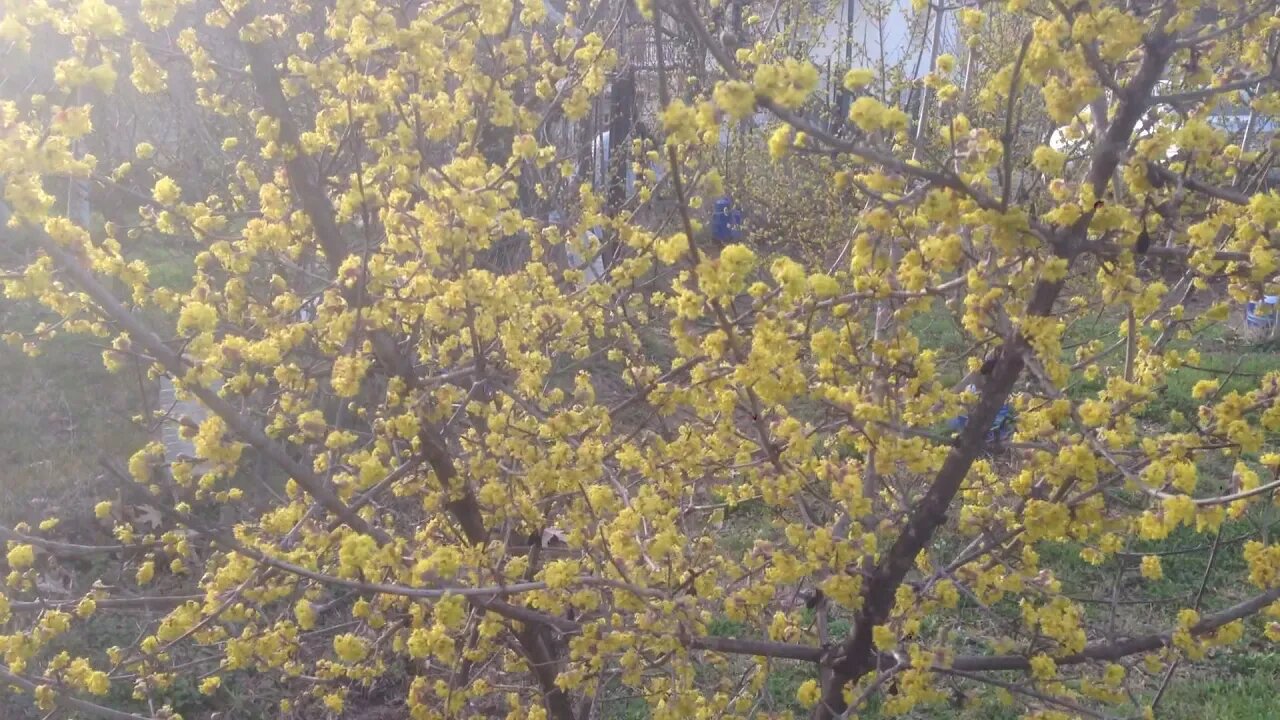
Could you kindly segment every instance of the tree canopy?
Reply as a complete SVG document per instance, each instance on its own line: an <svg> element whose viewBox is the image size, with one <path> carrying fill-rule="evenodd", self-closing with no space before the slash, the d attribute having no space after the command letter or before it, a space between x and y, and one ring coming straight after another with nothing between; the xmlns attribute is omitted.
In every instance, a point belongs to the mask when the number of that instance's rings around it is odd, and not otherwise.
<svg viewBox="0 0 1280 720"><path fill-rule="evenodd" d="M1280 640L1280 547L1264 532L1224 539L1224 522L1265 516L1280 482L1280 373L1230 374L1180 389L1169 378L1200 361L1196 340L1266 293L1279 265L1280 194L1272 189L1280 20L1276 2L1193 0L1019 0L878 7L860 37L901 16L916 50L893 58L839 24L845 3L567 0L0 0L0 178L10 220L0 233L5 301L32 307L29 325L4 328L5 339L35 355L58 334L94 337L108 369L166 379L205 411L195 420L154 405L135 419L145 427L176 420L192 454L174 456L158 438L84 487L113 543L72 543L55 522L6 527L8 577L0 601L0 681L41 709L112 718L176 717L175 683L193 676L205 696L266 687L238 710L245 717L339 717L373 697L404 704L408 717L588 718L608 688L627 687L655 718L751 717L778 662L811 667L797 700L823 720L876 703L887 716L953 700L949 688L988 684L1036 717L1141 716L1152 702L1125 691L1137 673L1159 676L1244 637ZM1115 632L1123 569L1159 578L1161 554L1137 548L1180 532L1209 557L1198 592L1152 611L1143 632ZM65 640L98 616L161 608L134 643L67 651ZM51 596L39 578L52 558L110 558L115 573L71 599ZM1217 608L1201 603L1215 557L1245 562L1251 587ZM726 192L748 199L745 237L725 245L708 233L710 205ZM1115 571L1115 583L1082 596L1060 577L1067 561ZM758 536L732 542L726 528L745 507L763 518ZM607 128L611 160L601 184L588 157ZM832 23L841 37L825 66L814 54ZM1152 410L1181 391L1195 412ZM936 320L953 336L944 344L927 331Z"/></svg>

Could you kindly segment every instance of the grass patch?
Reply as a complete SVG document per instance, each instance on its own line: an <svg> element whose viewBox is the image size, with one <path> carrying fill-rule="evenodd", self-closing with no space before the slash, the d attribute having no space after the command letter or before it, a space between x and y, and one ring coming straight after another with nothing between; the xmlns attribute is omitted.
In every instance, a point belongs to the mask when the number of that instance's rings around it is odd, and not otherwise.
<svg viewBox="0 0 1280 720"><path fill-rule="evenodd" d="M603 720L648 720L651 715L648 703L642 698L634 697L622 697L602 701L600 716Z"/></svg>
<svg viewBox="0 0 1280 720"><path fill-rule="evenodd" d="M800 687L808 680L817 678L816 666L806 663L775 661L771 667L771 671L765 683L765 706L774 711L790 711L801 717L806 711L799 701L797 694Z"/></svg>
<svg viewBox="0 0 1280 720"><path fill-rule="evenodd" d="M143 431L130 420L140 409L139 386L130 368L118 375L109 374L102 364L100 350L84 337L60 336L45 344L42 355L32 358L13 347L0 345L0 396L4 397L5 410L0 415L0 467L7 469L0 487L0 521L11 525L22 520L36 521L53 514L64 518L69 510L81 506L92 507L96 491L89 483L97 474L97 458L103 454L113 457L127 456L146 440Z"/></svg>
<svg viewBox="0 0 1280 720"><path fill-rule="evenodd" d="M1199 364L1195 367L1181 367L1168 372L1165 390L1147 405L1140 417L1147 420L1166 421L1172 411L1177 411L1188 417L1194 416L1202 402L1191 397L1196 384L1204 380L1217 380L1221 383L1218 397L1223 397L1232 392L1245 393L1257 387L1262 376L1280 369L1280 354L1271 350L1245 345L1232 350L1211 353L1202 352Z"/></svg>
<svg viewBox="0 0 1280 720"><path fill-rule="evenodd" d="M741 622L732 620L722 616L714 617L708 624L707 631L709 635L715 637L734 638L743 636L747 633L749 629L747 625Z"/></svg>
<svg viewBox="0 0 1280 720"><path fill-rule="evenodd" d="M748 500L730 508L726 508L724 525L718 533L720 548L731 556L738 557L752 549L757 540L768 540L777 537L777 531L773 525L771 509L761 500Z"/></svg>
<svg viewBox="0 0 1280 720"><path fill-rule="evenodd" d="M1217 720L1256 720L1280 717L1280 695L1275 692L1276 685L1280 680L1280 653L1245 653L1220 656L1214 664L1215 673L1208 677L1190 677L1181 681L1174 679L1155 715L1162 720L1201 720L1208 717Z"/></svg>
<svg viewBox="0 0 1280 720"><path fill-rule="evenodd" d="M124 251L129 260L141 260L147 264L149 270L148 281L152 288L167 288L179 292L189 291L193 285L194 259L196 252L193 248L165 242L166 238L158 238L153 241L137 242L130 245Z"/></svg>
<svg viewBox="0 0 1280 720"><path fill-rule="evenodd" d="M928 311L914 315L905 323L913 335L918 338L923 348L936 350L949 354L959 353L967 349L969 343L955 321L941 301L935 300L933 307Z"/></svg>

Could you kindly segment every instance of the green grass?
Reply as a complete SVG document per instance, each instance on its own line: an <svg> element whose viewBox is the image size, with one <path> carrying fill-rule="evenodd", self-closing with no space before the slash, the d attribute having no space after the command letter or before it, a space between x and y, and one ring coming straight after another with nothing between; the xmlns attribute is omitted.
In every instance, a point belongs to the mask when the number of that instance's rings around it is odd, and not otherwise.
<svg viewBox="0 0 1280 720"><path fill-rule="evenodd" d="M0 521L10 525L24 519L30 521L67 511L70 506L92 507L91 496L108 489L91 486L98 474L97 459L102 454L117 458L128 455L145 441L144 433L129 419L140 410L137 377L130 368L119 375L108 374L101 361L101 351L84 337L59 337L46 344L40 357L29 357L11 346L0 345L0 396L5 397L5 412L0 413L0 466L6 469L0 485ZM6 313L6 320L14 322L16 313ZM20 320L10 327L23 327Z"/></svg>
<svg viewBox="0 0 1280 720"><path fill-rule="evenodd" d="M618 698L607 699L602 702L600 717L604 720L648 720L651 716L649 705L643 698L625 696Z"/></svg>
<svg viewBox="0 0 1280 720"><path fill-rule="evenodd" d="M189 291L193 284L193 261L196 253L193 248L166 242L167 238L162 238L157 240L130 244L124 251L129 259L143 260L148 266L149 270L148 278L150 286L167 288L179 292Z"/></svg>
<svg viewBox="0 0 1280 720"><path fill-rule="evenodd" d="M806 709L801 705L797 696L797 691L806 681L817 678L816 668L813 664L782 661L775 661L771 666L771 671L765 683L765 707L774 711L790 711L801 717Z"/></svg>
<svg viewBox="0 0 1280 720"><path fill-rule="evenodd" d="M935 301L933 308L929 311L915 315L907 322L907 326L918 339L923 347L948 352L960 352L966 348L967 341L954 319L940 301Z"/></svg>
<svg viewBox="0 0 1280 720"><path fill-rule="evenodd" d="M1114 557L1095 567L1080 558L1081 544L1073 542L1040 542L1036 547L1042 566L1053 569L1068 596L1107 600L1110 596L1120 562L1125 564L1117 596L1122 600L1154 599L1152 604L1131 603L1119 606L1118 619L1121 628L1141 632L1168 625L1177 610L1191 605L1204 573L1208 557L1207 547L1214 541L1212 533L1200 534L1183 525L1161 541L1135 541L1128 557ZM1236 602L1250 591L1240 538L1251 533L1256 528L1250 521L1244 519L1223 523L1222 540L1202 601L1202 608L1209 610ZM1158 580L1145 579L1139 573L1140 554L1160 553L1163 578ZM1110 610L1108 603L1086 603L1086 612L1096 619L1106 617Z"/></svg>
<svg viewBox="0 0 1280 720"><path fill-rule="evenodd" d="M717 617L712 619L707 628L708 635L715 637L733 638L744 636L749 630L748 626L744 623L723 617Z"/></svg>
<svg viewBox="0 0 1280 720"><path fill-rule="evenodd" d="M1184 664L1158 707L1156 717L1176 720L1205 718L1245 720L1280 717L1280 697L1272 689L1280 676L1280 654L1268 650L1266 641L1226 648L1201 663ZM1120 599L1153 599L1151 604L1119 605L1116 629L1123 634L1138 634L1169 626L1178 609L1191 606L1204 576L1208 552L1203 551L1161 555L1164 578L1153 581L1140 577L1137 557L1127 559L1120 585ZM1044 543L1037 546L1044 567L1053 567L1069 596L1108 598L1116 575L1118 558L1094 567L1079 558L1079 543ZM1239 542L1227 542L1220 546L1202 601L1202 610L1207 612L1239 601L1253 592ZM1136 541L1129 552L1152 553L1202 548L1212 542L1212 534L1199 534L1184 526L1162 541ZM1223 541L1231 541L1273 521L1274 509L1258 508L1249 518L1225 522L1222 531ZM1111 609L1107 603L1089 603L1084 608L1095 627L1107 620ZM1158 686L1158 679L1150 681L1140 694L1149 702ZM1257 637L1257 628L1248 634Z"/></svg>
<svg viewBox="0 0 1280 720"><path fill-rule="evenodd" d="M37 521L49 515L89 509L107 489L91 486L99 472L97 460L102 455L122 460L145 442L145 432L130 419L143 410L143 388L133 367L111 375L102 364L101 347L110 340L63 334L41 343L41 354L31 358L15 347L0 343L0 395L5 401L5 412L0 413L0 467L6 469L0 484L0 521L11 525L21 520ZM147 238L125 241L125 257L148 263L151 286L183 290L191 287L194 249L177 245L167 238ZM41 321L52 323L58 319L31 302L0 299L0 329L27 334ZM29 241L18 236L11 250L15 256L28 256L31 250ZM74 525L65 521L61 533Z"/></svg>
<svg viewBox="0 0 1280 720"><path fill-rule="evenodd" d="M1217 380L1221 383L1218 397L1224 397L1233 391L1244 393L1257 387L1261 377L1270 372L1280 370L1280 354L1263 346L1241 344L1219 352L1203 352L1196 368L1180 367L1167 374L1165 391L1147 405L1141 417L1152 420L1168 418L1171 411L1177 411L1188 417L1194 417L1202 401L1192 398L1192 391L1196 384L1204 380Z"/></svg>
<svg viewBox="0 0 1280 720"><path fill-rule="evenodd" d="M757 540L768 540L777 536L777 531L772 524L772 511L762 500L749 500L725 509L725 519L724 524L717 533L721 549L732 557L739 558L746 552L751 550Z"/></svg>
<svg viewBox="0 0 1280 720"><path fill-rule="evenodd" d="M1173 681L1157 709L1156 717L1162 720L1261 720L1280 717L1280 695L1274 691L1280 679L1280 654L1273 652L1252 652L1218 656L1207 674L1203 668L1190 668L1185 679ZM1200 675L1193 674L1199 669Z"/></svg>

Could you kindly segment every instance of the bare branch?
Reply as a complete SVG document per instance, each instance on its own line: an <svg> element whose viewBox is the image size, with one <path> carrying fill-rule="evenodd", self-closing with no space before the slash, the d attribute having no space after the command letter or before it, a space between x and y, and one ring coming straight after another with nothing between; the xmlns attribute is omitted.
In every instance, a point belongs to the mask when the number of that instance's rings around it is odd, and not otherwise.
<svg viewBox="0 0 1280 720"><path fill-rule="evenodd" d="M1196 248L1151 246L1144 255L1164 258L1186 260L1202 250ZM1112 243L1099 243L1090 245L1089 250L1097 255L1108 256L1116 256L1126 252L1132 252L1132 248ZM1214 251L1211 259L1218 261L1248 263L1250 258L1248 253L1232 251Z"/></svg>
<svg viewBox="0 0 1280 720"><path fill-rule="evenodd" d="M817 663L821 662L827 653L824 648L760 640L739 639L716 637L693 637L685 639L685 646L691 649L702 650L731 654L797 660Z"/></svg>
<svg viewBox="0 0 1280 720"><path fill-rule="evenodd" d="M158 720L157 718L119 711L77 698L63 692L56 692L54 698L56 703L76 712L85 714L91 717L103 718L107 720ZM0 678L10 684L18 687L30 693L34 693L41 685L53 687L55 683L49 682L35 683L23 676L14 673L5 668L0 666Z"/></svg>
<svg viewBox="0 0 1280 720"><path fill-rule="evenodd" d="M158 546L160 542L148 542L132 544L104 545L87 545L62 542L23 534L0 525L0 537L17 542L26 543L36 546L53 555L61 557L82 557L101 554L108 554L133 551L143 551Z"/></svg>
<svg viewBox="0 0 1280 720"><path fill-rule="evenodd" d="M1033 33L1028 32L1024 39L1014 65L1009 91L1005 120L1005 127L1001 139L1003 150L1003 185L1001 195L1001 209L1007 211L1012 194L1013 172L1013 156L1012 147L1014 138L1013 127L1017 99L1023 64L1033 38Z"/></svg>
<svg viewBox="0 0 1280 720"><path fill-rule="evenodd" d="M1237 205L1247 205L1250 199L1249 195L1235 190L1205 183L1189 176L1184 176L1174 172L1154 162L1148 162L1147 167L1157 174L1159 178L1165 182L1176 182L1181 181L1186 188L1203 195Z"/></svg>
<svg viewBox="0 0 1280 720"><path fill-rule="evenodd" d="M1088 646L1081 652L1054 659L1057 665L1062 666L1097 661L1111 661L1139 653L1149 652L1169 646L1172 642L1172 632L1164 632L1133 638L1115 643L1108 643ZM1273 588L1250 599L1203 618L1189 630L1192 635L1202 635L1235 621L1257 613L1280 598L1280 588ZM1030 670L1030 663L1027 657L1019 655L999 656L967 656L957 657L951 667L956 670L979 671L1014 670Z"/></svg>
<svg viewBox="0 0 1280 720"><path fill-rule="evenodd" d="M1275 491L1280 488L1280 479L1252 489L1208 498L1191 498L1195 505L1199 507L1209 507L1226 504ZM1153 497L1161 499L1166 499L1185 496L1174 493L1167 493L1145 486L1144 491Z"/></svg>
<svg viewBox="0 0 1280 720"><path fill-rule="evenodd" d="M952 669L938 668L937 672L1002 688L1011 692L1025 695L1051 705L1056 705L1082 715L1101 720L1107 720L1111 717L1090 709L1068 699L1048 694L1020 684L1007 682L996 679Z"/></svg>
<svg viewBox="0 0 1280 720"><path fill-rule="evenodd" d="M95 607L103 609L133 609L137 608L151 610L169 609L193 601L199 602L206 599L205 594L190 595L133 597L94 599ZM71 600L49 601L42 600L32 601L10 601L11 611L40 611L51 609L73 608L79 604L81 599Z"/></svg>
<svg viewBox="0 0 1280 720"><path fill-rule="evenodd" d="M1274 79L1274 73L1252 75L1236 81L1193 91L1158 95L1153 98L1153 102L1174 105L1190 103L1214 98L1222 94L1249 89L1260 83Z"/></svg>

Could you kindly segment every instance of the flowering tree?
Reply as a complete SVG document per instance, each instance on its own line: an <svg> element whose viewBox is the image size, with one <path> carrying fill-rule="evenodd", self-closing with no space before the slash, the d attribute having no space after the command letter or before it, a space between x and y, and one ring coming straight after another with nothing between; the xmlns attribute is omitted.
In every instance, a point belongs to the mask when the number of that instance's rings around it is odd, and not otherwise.
<svg viewBox="0 0 1280 720"><path fill-rule="evenodd" d="M1280 376L1265 375L1246 393L1197 384L1198 414L1151 427L1138 419L1176 367L1197 362L1188 337L1227 318L1227 304L1191 305L1196 292L1254 298L1275 272L1280 196L1265 187L1277 76L1275 2L986 3L956 10L974 48L987 22L1021 34L1010 59L935 57L924 111L909 116L872 68L848 71L849 116L838 124L812 120L817 67L787 55L787 34L728 49L712 20L726 15L695 0L637 3L440 2L223 0L4 0L0 32L10 55L59 56L41 93L9 84L0 111L0 172L11 217L3 242L27 265L4 281L7 298L39 304L53 320L7 333L34 351L53 333L84 333L109 341L108 367L139 363L208 409L185 429L197 457L169 457L153 442L91 488L118 544L71 545L52 527L9 529L0 679L41 708L116 718L173 716L172 686L194 672L205 695L270 680L274 717L338 716L365 697L396 697L413 717L588 717L610 683L646 696L655 717L749 717L776 662L804 662L814 673L797 694L822 719L882 696L888 714L943 701L954 684L993 684L1036 711L1095 716L1132 701L1124 688L1137 672L1167 672L1245 634L1247 618L1280 613L1280 547L1256 540L1225 547L1219 528L1271 501L1280 472L1270 433L1280 426ZM774 118L767 153L824 155L811 164L847 202L848 251L813 265L744 245L704 246L702 200L722 192L716 157L721 127L764 109ZM1122 571L1134 541L1163 539L1183 525L1204 536L1208 557L1242 554L1254 587L1245 599L1209 611L1197 596L1141 632L1121 636L1066 591L1044 549L1071 542L1085 562ZM572 186L571 230L548 226L540 205L580 165L567 135L630 57L636 37L646 38L661 127L639 166L638 204L673 199L668 225L628 208L607 217L600 188ZM195 177L183 177L145 140L132 158L92 155L111 132L101 113L171 91L178 78L199 112L181 121L221 137ZM48 555L119 557L130 572L71 601L49 599L36 581ZM62 641L99 615L141 607L167 609L133 644L70 654ZM589 284L552 254L595 227L607 228L621 247L603 280ZM68 181L95 179L136 200L115 218L64 214ZM733 550L720 537L725 517L748 502L766 507L770 522L752 548ZM141 250L155 245L192 249L189 284L156 283ZM912 319L951 315L970 349L949 354L925 342ZM706 83L672 72L674 44L706 51ZM516 268L491 270L488 251L514 238L526 248ZM1115 330L1069 346L1074 323L1099 312ZM988 432L1006 405L1016 413L1016 434L1001 443ZM1246 107L1242 128L1218 122L1224 106ZM1176 281L1153 280L1144 263L1177 267ZM1229 482L1208 472L1224 453L1234 465ZM142 522L124 506L145 505L157 515ZM712 630L722 618L736 623L735 638ZM1143 575L1160 573L1155 554L1142 558ZM1279 624L1249 626L1275 640ZM944 421L967 416L954 436Z"/></svg>

